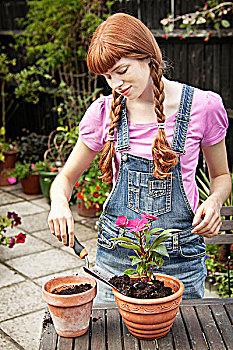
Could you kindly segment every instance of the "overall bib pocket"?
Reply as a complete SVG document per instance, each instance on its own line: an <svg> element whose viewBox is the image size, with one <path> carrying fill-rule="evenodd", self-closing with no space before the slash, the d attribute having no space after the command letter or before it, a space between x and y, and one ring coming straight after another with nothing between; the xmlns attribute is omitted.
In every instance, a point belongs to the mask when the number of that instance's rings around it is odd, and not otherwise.
<svg viewBox="0 0 233 350"><path fill-rule="evenodd" d="M166 213L171 211L171 201L172 181L172 177L164 179L160 179L153 177L153 175L149 173L140 172L136 171L128 171L128 208L138 213L145 212L152 215L157 215Z"/></svg>

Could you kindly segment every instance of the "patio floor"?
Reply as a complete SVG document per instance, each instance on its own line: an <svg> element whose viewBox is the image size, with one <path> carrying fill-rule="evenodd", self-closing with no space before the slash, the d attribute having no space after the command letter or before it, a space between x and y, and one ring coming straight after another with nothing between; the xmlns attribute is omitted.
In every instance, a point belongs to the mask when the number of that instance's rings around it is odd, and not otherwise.
<svg viewBox="0 0 233 350"><path fill-rule="evenodd" d="M48 227L47 220L49 209L49 205L43 195L28 195L24 194L20 184L4 187L0 187L0 215L6 215L8 211L15 211L22 219L22 225L9 231L10 234L16 234L21 231L27 235L26 242L11 249L0 246L0 298L1 302L0 317L0 349L15 350L17 349L34 350L38 348L40 335L41 331L42 319L46 305L42 299L41 287L44 282L52 277L76 273L85 274L82 270L84 263L74 254L73 249L63 246L55 237L51 235ZM75 231L81 243L83 243L87 249L89 254L90 266L93 266L95 257L97 232L94 227L97 219L88 219L78 216L76 207L75 205L72 209L75 222ZM216 297L215 291L206 290L205 297Z"/></svg>

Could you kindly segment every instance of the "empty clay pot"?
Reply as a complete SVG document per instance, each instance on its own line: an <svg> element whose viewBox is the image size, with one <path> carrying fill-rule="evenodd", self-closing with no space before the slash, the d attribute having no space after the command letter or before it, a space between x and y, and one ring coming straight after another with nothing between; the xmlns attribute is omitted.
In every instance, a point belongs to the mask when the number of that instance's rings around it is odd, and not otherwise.
<svg viewBox="0 0 233 350"><path fill-rule="evenodd" d="M93 278L84 276L73 275L69 276L65 276L54 278L44 283L42 289L43 298L48 305L50 312L56 331L60 336L67 337L75 337L83 335L87 331L89 323L92 307L94 297L95 298L97 291L96 282ZM93 288L85 292L79 294L63 295L53 294L52 291L65 285L68 286L78 284L84 284L86 283L92 284Z"/></svg>
<svg viewBox="0 0 233 350"><path fill-rule="evenodd" d="M138 299L125 296L113 289L114 296L120 313L129 331L137 338L151 340L160 338L166 335L169 331L176 317L181 302L184 289L183 283L177 278L163 274L155 274L156 279L163 281L165 285L172 288L175 294L167 297L154 299Z"/></svg>

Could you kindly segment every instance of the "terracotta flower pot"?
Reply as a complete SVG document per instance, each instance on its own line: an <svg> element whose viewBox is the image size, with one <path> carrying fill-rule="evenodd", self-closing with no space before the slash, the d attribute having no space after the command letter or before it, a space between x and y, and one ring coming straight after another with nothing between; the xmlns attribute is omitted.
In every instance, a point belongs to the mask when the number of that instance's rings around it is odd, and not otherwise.
<svg viewBox="0 0 233 350"><path fill-rule="evenodd" d="M38 174L31 174L25 178L21 179L20 182L21 182L24 193L29 194L40 194L41 192L41 190L39 176Z"/></svg>
<svg viewBox="0 0 233 350"><path fill-rule="evenodd" d="M155 299L138 299L125 296L113 289L114 296L120 313L129 331L137 338L151 340L160 338L166 335L169 331L176 317L184 290L184 286L182 282L175 277L162 274L155 274L156 278L164 282L165 286L171 287L175 291L173 295L167 297Z"/></svg>
<svg viewBox="0 0 233 350"><path fill-rule="evenodd" d="M95 298L97 291L96 282L93 278L84 276L70 275L72 276L66 276L54 278L44 283L42 289L43 299L47 302L56 331L60 336L67 337L76 337L82 335L87 331L92 308L93 300ZM50 293L56 288L78 284L84 284L87 283L91 284L93 288L85 292L79 294L65 295L61 295Z"/></svg>
<svg viewBox="0 0 233 350"><path fill-rule="evenodd" d="M12 150L5 153L4 154L5 159L3 160L5 161L1 162L1 170L5 169L9 169L14 168L17 158L18 150L15 148L12 149Z"/></svg>
<svg viewBox="0 0 233 350"><path fill-rule="evenodd" d="M86 208L85 204L83 203L85 202L82 202L78 203L78 215L85 217L97 217L97 211L98 213L101 209L101 207L97 210L94 206L92 207Z"/></svg>

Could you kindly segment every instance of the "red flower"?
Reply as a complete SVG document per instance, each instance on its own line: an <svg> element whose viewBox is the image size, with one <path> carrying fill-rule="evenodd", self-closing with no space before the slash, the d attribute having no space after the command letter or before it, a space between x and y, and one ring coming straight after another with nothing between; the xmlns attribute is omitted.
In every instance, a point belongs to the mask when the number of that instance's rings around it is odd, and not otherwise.
<svg viewBox="0 0 233 350"><path fill-rule="evenodd" d="M183 38L182 34L181 36L180 34L180 40L184 39Z"/></svg>
<svg viewBox="0 0 233 350"><path fill-rule="evenodd" d="M77 181L74 186L77 187L79 187L79 181Z"/></svg>
<svg viewBox="0 0 233 350"><path fill-rule="evenodd" d="M118 217L115 223L116 225L117 226L122 227L126 227L127 223L128 225L128 220L126 216L118 216Z"/></svg>
<svg viewBox="0 0 233 350"><path fill-rule="evenodd" d="M95 198L98 198L100 195L96 190L93 194L94 199Z"/></svg>
<svg viewBox="0 0 233 350"><path fill-rule="evenodd" d="M98 184L96 187L97 190L100 190L101 188Z"/></svg>
<svg viewBox="0 0 233 350"><path fill-rule="evenodd" d="M79 199L84 199L84 197L80 191L77 195Z"/></svg>
<svg viewBox="0 0 233 350"><path fill-rule="evenodd" d="M164 34L163 36L162 34L162 38L165 39L168 37Z"/></svg>
<svg viewBox="0 0 233 350"><path fill-rule="evenodd" d="M129 220L129 221L126 227L132 228L127 232L136 232L141 231L145 228L145 224L149 223L148 222L148 220L144 217L143 216L141 220L138 218L132 219L134 220Z"/></svg>
<svg viewBox="0 0 233 350"><path fill-rule="evenodd" d="M208 42L209 41L209 37L206 37L204 40L204 42Z"/></svg>
<svg viewBox="0 0 233 350"><path fill-rule="evenodd" d="M15 235L16 241L16 243L24 243L25 241L26 235L21 232L22 233L19 233L16 237Z"/></svg>
<svg viewBox="0 0 233 350"><path fill-rule="evenodd" d="M13 248L15 244L15 240L16 239L12 238L11 237L10 242L8 246L9 248Z"/></svg>

